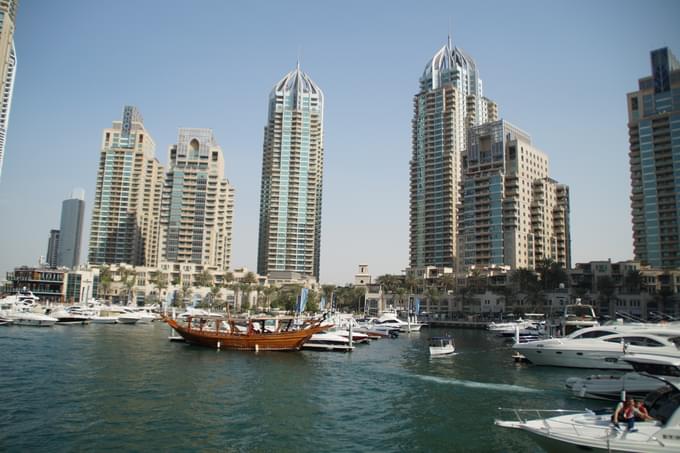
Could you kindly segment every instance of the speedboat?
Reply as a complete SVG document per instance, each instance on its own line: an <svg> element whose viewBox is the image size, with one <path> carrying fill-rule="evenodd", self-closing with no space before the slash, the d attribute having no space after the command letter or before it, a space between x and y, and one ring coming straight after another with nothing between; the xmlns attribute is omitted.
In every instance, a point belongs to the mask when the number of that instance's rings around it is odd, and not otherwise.
<svg viewBox="0 0 680 453"><path fill-rule="evenodd" d="M429 350L430 356L443 356L453 354L455 350L453 338L447 335L445 336L441 336L431 337L429 343Z"/></svg>
<svg viewBox="0 0 680 453"><path fill-rule="evenodd" d="M418 322L407 322L400 319L394 313L386 312L379 318L372 323L375 329L382 329L386 328L391 329L396 329L402 332L419 332L421 328L425 324Z"/></svg>
<svg viewBox="0 0 680 453"><path fill-rule="evenodd" d="M568 411L551 411L516 409L505 409L516 414L516 420L508 421L495 420L495 426L522 430L530 434L535 442L549 452L580 452L584 451L603 452L667 453L680 451L680 388L677 383L666 381L667 385L649 394L645 399L644 403L654 420L642 422L635 422L635 431L622 431L611 424L612 410L599 413L591 411L580 412ZM562 414L554 417L543 418L543 414L553 412ZM539 418L529 419L529 414L535 414Z"/></svg>
<svg viewBox="0 0 680 453"><path fill-rule="evenodd" d="M636 326L615 325L610 326L586 328L575 331L563 338L550 339L514 344L513 349L523 355L533 364L555 366L582 368L632 370L632 365L620 359L625 353L644 354L680 358L680 329L653 325L648 327Z"/></svg>
<svg viewBox="0 0 680 453"><path fill-rule="evenodd" d="M78 309L67 308L69 309L60 309L54 312L50 312L50 315L55 318L57 318L56 324L65 325L84 325L90 323L90 316L83 313Z"/></svg>
<svg viewBox="0 0 680 453"><path fill-rule="evenodd" d="M2 300L0 304L0 315L7 321L11 320L12 324L22 326L47 327L53 326L56 323L57 319L42 313L42 307L36 306L34 300L24 299L19 300L19 296L11 296Z"/></svg>
<svg viewBox="0 0 680 453"><path fill-rule="evenodd" d="M303 345L301 348L311 350L330 351L349 352L353 350L354 346L350 345L350 341L347 337L330 332L314 333Z"/></svg>
<svg viewBox="0 0 680 453"><path fill-rule="evenodd" d="M623 392L627 395L640 398L664 385L664 382L651 376L659 376L666 379L680 382L680 359L666 357L637 354L624 356L623 360L630 364L636 371L620 375L594 375L584 378L571 377L565 382L565 386L576 396L584 398L600 399L618 401L622 398Z"/></svg>

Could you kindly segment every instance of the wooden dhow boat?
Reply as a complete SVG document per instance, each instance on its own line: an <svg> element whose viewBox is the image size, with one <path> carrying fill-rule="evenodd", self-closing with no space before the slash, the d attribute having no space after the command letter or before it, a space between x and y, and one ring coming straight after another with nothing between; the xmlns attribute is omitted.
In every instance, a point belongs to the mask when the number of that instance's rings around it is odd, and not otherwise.
<svg viewBox="0 0 680 453"><path fill-rule="evenodd" d="M188 316L185 322L180 323L176 320L166 317L162 319L187 342L193 344L218 349L229 349L263 351L281 351L300 350L303 344L315 334L325 331L333 326L321 326L323 319L313 320L296 327L292 318L283 319L273 318L252 318L248 320L246 327L238 326L233 319L223 319L214 316L202 317L196 317Z"/></svg>

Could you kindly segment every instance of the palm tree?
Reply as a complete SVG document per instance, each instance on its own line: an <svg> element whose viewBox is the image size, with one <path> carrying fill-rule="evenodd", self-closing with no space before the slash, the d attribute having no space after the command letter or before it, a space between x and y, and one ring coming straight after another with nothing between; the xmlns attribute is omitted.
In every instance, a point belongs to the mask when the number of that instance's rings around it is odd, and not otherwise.
<svg viewBox="0 0 680 453"><path fill-rule="evenodd" d="M615 293L616 287L614 282L610 276L605 275L597 278L597 287L599 295L600 307L600 314L607 313L610 311L610 302L611 296ZM606 310L603 309L606 307Z"/></svg>
<svg viewBox="0 0 680 453"><path fill-rule="evenodd" d="M125 268L121 268L119 271L120 279L122 283L125 288L126 300L126 305L129 305L132 293L132 289L133 289L135 285L136 277L134 270L129 269Z"/></svg>
<svg viewBox="0 0 680 453"><path fill-rule="evenodd" d="M104 266L100 268L99 277L99 284L97 293L97 297L102 298L106 301L112 282L112 277L111 272L108 266Z"/></svg>
<svg viewBox="0 0 680 453"><path fill-rule="evenodd" d="M210 305L215 306L213 307L217 308L220 306L219 301L220 301L220 297L221 285L215 282L210 287L209 297L210 299Z"/></svg>
<svg viewBox="0 0 680 453"><path fill-rule="evenodd" d="M333 308L332 306L333 298L333 294L335 290L336 286L331 284L327 284L322 286L322 292L326 300L327 307L324 308L329 311Z"/></svg>
<svg viewBox="0 0 680 453"><path fill-rule="evenodd" d="M251 284L249 283L242 282L238 284L240 297L240 302L239 306L243 309L250 310L251 306L249 299L250 291ZM245 308L243 302L243 297L244 293L246 296L246 304Z"/></svg>
<svg viewBox="0 0 680 453"><path fill-rule="evenodd" d="M628 292L633 294L641 292L644 286L641 272L637 269L630 269L624 278L624 287Z"/></svg>
<svg viewBox="0 0 680 453"><path fill-rule="evenodd" d="M263 290L265 297L265 308L268 310L272 309L271 308L271 296L277 292L277 288L273 286L265 286Z"/></svg>
<svg viewBox="0 0 680 453"><path fill-rule="evenodd" d="M206 269L205 269L197 275L194 282L196 286L201 287L209 287L212 285L213 279L213 275Z"/></svg>

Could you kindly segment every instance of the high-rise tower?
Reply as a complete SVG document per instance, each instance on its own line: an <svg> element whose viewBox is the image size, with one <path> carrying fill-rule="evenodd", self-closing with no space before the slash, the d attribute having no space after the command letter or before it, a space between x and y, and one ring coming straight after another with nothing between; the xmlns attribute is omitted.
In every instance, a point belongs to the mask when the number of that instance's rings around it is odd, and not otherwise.
<svg viewBox="0 0 680 453"><path fill-rule="evenodd" d="M652 75L639 79L639 91L627 94L631 182L631 203L633 230L633 244L635 259L655 267L680 267L680 63L667 47L651 51L651 65Z"/></svg>
<svg viewBox="0 0 680 453"><path fill-rule="evenodd" d="M319 278L321 224L323 158L323 117L324 97L320 88L301 70L298 63L297 68L286 75L273 88L269 97L268 121L264 133L258 260L258 273L264 275L274 271L292 271Z"/></svg>
<svg viewBox="0 0 680 453"><path fill-rule="evenodd" d="M17 60L13 37L15 27L16 11L19 0L1 0L0 3L0 176L1 178L5 149L5 145L11 105L14 82L17 64Z"/></svg>
<svg viewBox="0 0 680 453"><path fill-rule="evenodd" d="M417 269L429 266L454 268L457 252L457 206L459 202L459 185L461 181L461 155L465 148L467 128L497 119L497 105L482 95L482 83L474 60L458 48L453 46L450 41L428 61L420 80L420 90L414 99L414 115L412 125L412 157L410 163L410 269Z"/></svg>
<svg viewBox="0 0 680 453"><path fill-rule="evenodd" d="M463 170L462 201L459 211L459 270L475 266L506 265L514 269L521 268L534 269L540 261L547 259L560 263L567 270L570 266L569 187L549 178L547 155L533 146L529 135L505 121L501 120L468 129L468 146L463 159Z"/></svg>
<svg viewBox="0 0 680 453"><path fill-rule="evenodd" d="M234 190L224 175L224 160L222 151L215 139L211 129L193 128L180 128L178 144L169 147L169 167L164 184L161 209L161 221L160 258L162 262L192 263L223 270L229 269L231 257L231 242L233 215Z"/></svg>
<svg viewBox="0 0 680 453"><path fill-rule="evenodd" d="M89 245L89 263L94 264L110 264L125 263L134 265L155 266L157 262L159 217L163 178L163 169L154 154L155 144L149 133L145 130L142 117L136 107L125 106L122 121L114 121L112 127L103 131L99 166L96 184Z"/></svg>
<svg viewBox="0 0 680 453"><path fill-rule="evenodd" d="M63 266L71 268L79 265L81 245L83 219L85 206L84 197L84 191L81 189L75 189L69 199L63 201L61 215L56 264L59 267Z"/></svg>

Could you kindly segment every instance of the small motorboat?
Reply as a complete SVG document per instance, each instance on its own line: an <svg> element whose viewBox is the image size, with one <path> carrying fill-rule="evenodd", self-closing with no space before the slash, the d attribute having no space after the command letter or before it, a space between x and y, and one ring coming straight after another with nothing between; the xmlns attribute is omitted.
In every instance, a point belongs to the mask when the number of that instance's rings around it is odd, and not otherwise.
<svg viewBox="0 0 680 453"><path fill-rule="evenodd" d="M441 356L453 354L455 350L453 338L447 335L445 336L441 336L431 337L429 343L429 350L430 356Z"/></svg>

